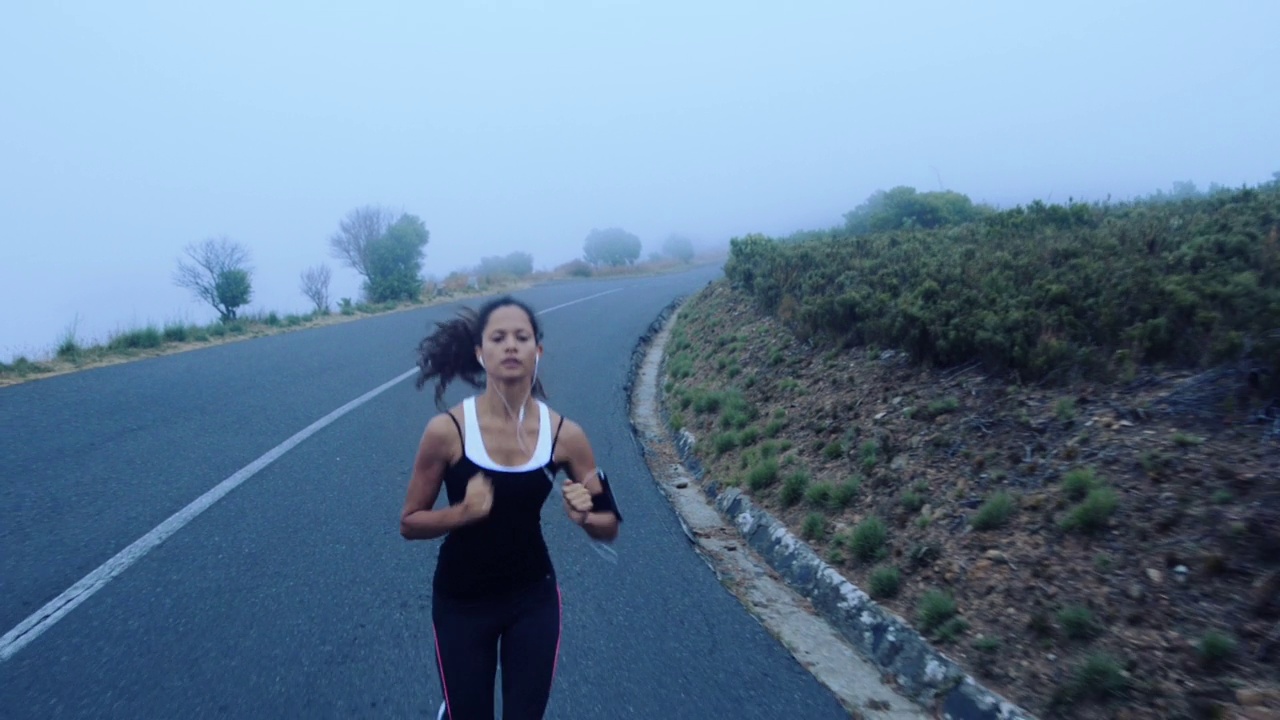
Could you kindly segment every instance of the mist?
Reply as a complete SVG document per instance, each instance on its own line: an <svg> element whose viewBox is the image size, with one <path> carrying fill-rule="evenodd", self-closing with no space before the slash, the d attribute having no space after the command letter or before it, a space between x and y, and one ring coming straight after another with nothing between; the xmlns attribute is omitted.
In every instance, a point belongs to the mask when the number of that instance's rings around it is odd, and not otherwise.
<svg viewBox="0 0 1280 720"><path fill-rule="evenodd" d="M417 215L430 232L423 272L435 278L476 265L483 257L527 250L543 270L582 256L584 238L595 228L619 227L642 238L645 258L671 234L686 235L705 250L752 231L775 235L832 226L874 192L900 185L962 192L976 201L1004 207L1037 199L1098 201L1143 196L1180 182L1237 186L1265 181L1280 167L1280 82L1273 49L1280 4L1261 0L1212 6L1202 3L984 3L980 9L940 1L879 5L843 2L767 3L574 2L435 4L378 1L339 9L299 3L228 2L197 8L157 2L22 4L7 8L0 38L4 110L0 115L0 215L8 232L0 265L0 359L46 354L69 329L83 343L150 322L209 322L218 314L172 281L187 244L224 235L249 249L254 296L246 311L305 312L298 274L323 261L334 270L331 297L359 297L361 278L329 253L328 240L349 210L371 204Z"/></svg>

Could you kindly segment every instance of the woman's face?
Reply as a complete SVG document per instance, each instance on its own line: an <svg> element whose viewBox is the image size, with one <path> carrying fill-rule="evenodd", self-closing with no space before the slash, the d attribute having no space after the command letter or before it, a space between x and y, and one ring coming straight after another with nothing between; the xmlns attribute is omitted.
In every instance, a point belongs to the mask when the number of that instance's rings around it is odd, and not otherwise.
<svg viewBox="0 0 1280 720"><path fill-rule="evenodd" d="M524 310L518 306L508 305L497 308L490 314L483 332L480 352L485 370L491 376L498 379L514 379L530 376L534 371L536 360L541 352L530 319Z"/></svg>

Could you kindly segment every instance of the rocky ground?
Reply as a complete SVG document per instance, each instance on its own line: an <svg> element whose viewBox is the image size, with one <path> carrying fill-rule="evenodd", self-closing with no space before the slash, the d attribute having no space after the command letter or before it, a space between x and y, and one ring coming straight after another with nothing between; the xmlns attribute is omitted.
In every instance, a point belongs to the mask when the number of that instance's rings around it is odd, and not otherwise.
<svg viewBox="0 0 1280 720"><path fill-rule="evenodd" d="M1245 372L1234 369L1198 375L1139 368L1124 384L1025 385L986 376L975 366L937 370L915 366L896 352L866 347L819 351L801 343L778 321L756 313L748 299L717 282L682 308L667 354L664 400L673 421L694 433L709 479L741 486L850 580L911 623L982 683L1038 715L1093 718L1280 717L1280 421Z"/></svg>

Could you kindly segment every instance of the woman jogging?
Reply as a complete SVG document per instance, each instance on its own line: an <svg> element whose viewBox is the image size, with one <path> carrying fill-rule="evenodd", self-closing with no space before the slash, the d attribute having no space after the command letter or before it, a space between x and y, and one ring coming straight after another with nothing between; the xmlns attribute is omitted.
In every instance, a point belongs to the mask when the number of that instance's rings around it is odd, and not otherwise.
<svg viewBox="0 0 1280 720"><path fill-rule="evenodd" d="M541 532L540 512L561 469L567 476L560 489L566 514L595 540L613 541L621 519L604 473L597 468L593 450L581 426L548 409L537 373L542 352L542 337L534 311L520 301L505 296L441 324L419 344L417 389L435 378L437 408L449 383L457 377L484 391L433 417L427 424L418 448L399 525L402 536L411 540L443 537L432 585L432 615L437 665L445 698L438 717L454 720L493 720L495 671L501 661L504 719L541 719L548 701L558 655L561 630L560 596L554 568ZM434 509L442 483L448 500L447 508Z"/></svg>

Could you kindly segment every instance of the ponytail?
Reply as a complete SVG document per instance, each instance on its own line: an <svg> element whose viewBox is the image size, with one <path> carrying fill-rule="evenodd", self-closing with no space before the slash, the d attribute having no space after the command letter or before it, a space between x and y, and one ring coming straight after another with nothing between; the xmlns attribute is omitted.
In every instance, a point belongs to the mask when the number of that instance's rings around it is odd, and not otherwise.
<svg viewBox="0 0 1280 720"><path fill-rule="evenodd" d="M465 307L454 319L436 323L437 329L431 334L421 340L417 348L419 372L415 384L418 390L436 377L435 400L437 407L442 408L443 397L447 387L456 377L477 388L484 387L485 373L475 354L476 339L480 333L477 313Z"/></svg>

